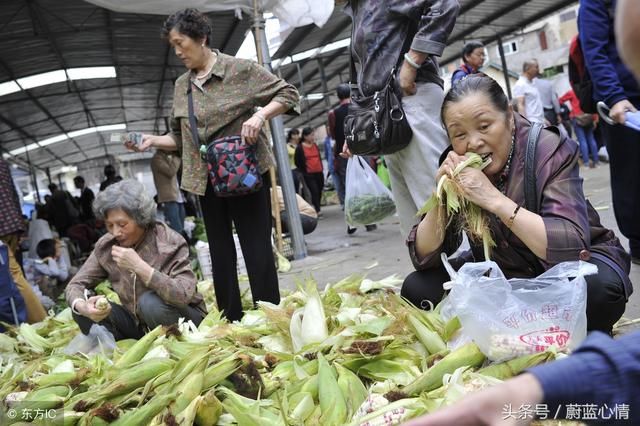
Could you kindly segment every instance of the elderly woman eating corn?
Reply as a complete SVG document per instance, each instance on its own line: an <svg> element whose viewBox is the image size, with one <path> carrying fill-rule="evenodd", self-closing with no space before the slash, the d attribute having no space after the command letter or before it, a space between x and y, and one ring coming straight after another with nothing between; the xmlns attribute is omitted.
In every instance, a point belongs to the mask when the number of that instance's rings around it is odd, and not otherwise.
<svg viewBox="0 0 640 426"><path fill-rule="evenodd" d="M454 181L460 197L475 205L487 218L482 228L489 231L495 244L491 249L491 259L497 263L507 278L522 278L535 277L559 262L583 260L596 265L599 273L587 277L587 329L609 332L623 313L632 288L629 278L630 259L613 232L603 227L596 211L584 198L578 163L578 145L554 127L541 129L534 154L535 179L525 178L525 152L533 125L521 115L513 111L503 91L493 79L483 76L467 76L450 90L443 101L441 119L451 142L451 148L438 171L437 180L446 175ZM417 306L426 307L441 300L444 294L442 284L450 279L440 260L441 253L452 254L461 246L462 234L459 217L448 217L444 206L437 206L429 211L410 233L407 242L412 260L417 270L406 278L402 288L402 295ZM470 236L471 250L450 261L453 266L459 266L466 261L483 261L487 251L480 239ZM455 168L468 159L472 152L478 155L485 168ZM529 182L536 183L530 193L534 195L537 208L527 209L525 205L525 187Z"/></svg>

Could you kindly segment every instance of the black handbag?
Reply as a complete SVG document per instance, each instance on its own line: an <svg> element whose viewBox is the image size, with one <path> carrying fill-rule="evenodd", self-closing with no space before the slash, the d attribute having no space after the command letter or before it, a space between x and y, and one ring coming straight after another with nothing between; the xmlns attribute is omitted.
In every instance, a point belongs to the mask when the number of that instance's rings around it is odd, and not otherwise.
<svg viewBox="0 0 640 426"><path fill-rule="evenodd" d="M369 96L354 96L353 88L347 115L344 122L345 141L351 153L355 155L382 155L391 154L405 148L409 143L413 134L401 104L401 98L396 87L395 74L396 66L391 71L384 88ZM350 59L352 88L357 80L353 59Z"/></svg>

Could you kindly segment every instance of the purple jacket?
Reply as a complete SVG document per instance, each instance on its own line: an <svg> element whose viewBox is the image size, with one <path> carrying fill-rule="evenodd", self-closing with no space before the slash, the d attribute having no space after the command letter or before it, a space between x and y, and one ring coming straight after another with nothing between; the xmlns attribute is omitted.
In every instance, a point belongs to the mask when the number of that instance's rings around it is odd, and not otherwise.
<svg viewBox="0 0 640 426"><path fill-rule="evenodd" d="M594 255L613 267L626 282L627 297L632 292L628 277L630 266L630 258L613 232L603 227L597 213L584 197L582 179L579 175L578 156L578 144L568 138L561 135L552 128L542 129L536 152L536 192L539 199L539 214L544 221L548 244L546 262L540 259L494 215L490 215L490 229L497 246L492 249L492 258L500 267L507 278L517 277L522 278L537 276L554 265L563 261L588 260ZM513 160L506 187L506 196L524 207L524 157L531 123L520 115L516 113L516 136ZM455 230L459 228L454 223L447 228L443 245L434 252L421 259L417 257L415 247L417 224L410 233L407 242L413 264L419 271L440 265L440 252L451 254L461 245L462 233ZM484 261L482 243L471 242L471 252L464 255L470 261Z"/></svg>

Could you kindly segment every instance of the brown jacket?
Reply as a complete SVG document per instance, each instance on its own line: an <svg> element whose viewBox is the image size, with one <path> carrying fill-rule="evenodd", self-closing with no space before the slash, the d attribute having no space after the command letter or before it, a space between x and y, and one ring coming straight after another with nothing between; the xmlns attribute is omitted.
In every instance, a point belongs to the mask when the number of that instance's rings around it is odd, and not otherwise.
<svg viewBox="0 0 640 426"><path fill-rule="evenodd" d="M99 240L90 256L67 286L65 293L67 302L71 306L74 300L78 298L84 299L84 290L94 288L105 279L109 280L114 290L119 296L123 306L131 313L136 313L134 308L141 296L148 291L153 291L167 303L179 307L191 305L205 311L203 300L196 287L196 278L190 266L188 246L183 237L164 224L157 222L146 233L143 240L136 249L139 256L155 269L148 286L140 278L120 269L112 259L111 248L118 243L111 234L107 234Z"/></svg>
<svg viewBox="0 0 640 426"><path fill-rule="evenodd" d="M174 202L179 199L178 194L177 175L181 162L180 157L176 153L172 154L158 149L153 156L150 164L155 186L157 191L158 203L170 202Z"/></svg>
<svg viewBox="0 0 640 426"><path fill-rule="evenodd" d="M189 123L187 89L192 86L193 101L199 142L205 145L214 139L226 136L240 135L243 123L253 115L256 107L263 107L273 100L287 106L289 114L298 114L299 95L295 87L289 84L253 61L235 58L215 50L217 59L204 83L200 86L193 82L194 74L190 71L182 75L176 80L174 92L173 107L170 121L171 131L170 135L174 140L183 160L182 189L198 195L205 195L208 172L206 163L202 160L199 150L194 144ZM266 131L264 126L258 134L257 151L259 173L264 173L275 164Z"/></svg>

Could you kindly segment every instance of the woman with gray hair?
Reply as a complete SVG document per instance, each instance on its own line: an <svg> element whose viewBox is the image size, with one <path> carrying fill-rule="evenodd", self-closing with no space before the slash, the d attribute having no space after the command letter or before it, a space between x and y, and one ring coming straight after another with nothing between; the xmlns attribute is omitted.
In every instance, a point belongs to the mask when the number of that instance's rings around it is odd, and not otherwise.
<svg viewBox="0 0 640 426"><path fill-rule="evenodd" d="M98 194L94 203L94 210L97 218L104 220L108 233L99 240L90 256L68 285L65 292L67 301L82 332L88 334L92 325L98 323L105 326L114 336L116 340L142 337L147 328L152 329L161 324L166 325L177 323L180 316L191 320L198 326L206 312L202 297L197 293L195 276L190 265L188 247L183 237L164 224L155 221L156 205L142 184L134 180L125 180L110 186ZM105 279L109 280L114 290L120 298L122 305L97 303L101 298L90 291Z"/></svg>

